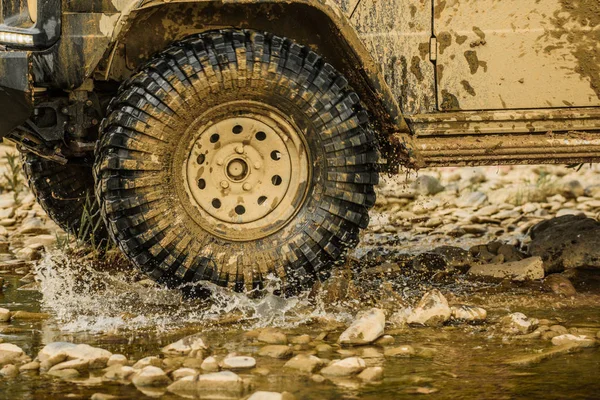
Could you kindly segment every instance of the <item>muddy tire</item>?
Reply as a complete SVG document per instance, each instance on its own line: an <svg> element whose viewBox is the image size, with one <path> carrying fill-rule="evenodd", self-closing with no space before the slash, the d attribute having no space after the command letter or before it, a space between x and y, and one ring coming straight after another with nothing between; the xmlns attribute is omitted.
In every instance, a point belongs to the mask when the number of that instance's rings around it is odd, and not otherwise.
<svg viewBox="0 0 600 400"><path fill-rule="evenodd" d="M251 31L226 30L191 36L173 45L145 65L121 87L119 95L112 101L102 126L95 167L96 186L102 212L111 235L128 257L158 282L174 286L204 280L239 291L247 291L264 287L266 279L277 278L284 293L292 293L326 277L331 266L348 248L356 245L360 229L368 226L368 210L375 202L374 185L378 183L376 139L359 99L344 77L312 51L287 39Z"/></svg>
<svg viewBox="0 0 600 400"><path fill-rule="evenodd" d="M108 239L108 234L100 214L94 191L94 181L91 163L80 160L71 160L68 164L64 165L44 159L30 152L22 152L21 154L24 172L30 188L41 206L52 220L63 229L82 241L90 242L94 245L100 245Z"/></svg>

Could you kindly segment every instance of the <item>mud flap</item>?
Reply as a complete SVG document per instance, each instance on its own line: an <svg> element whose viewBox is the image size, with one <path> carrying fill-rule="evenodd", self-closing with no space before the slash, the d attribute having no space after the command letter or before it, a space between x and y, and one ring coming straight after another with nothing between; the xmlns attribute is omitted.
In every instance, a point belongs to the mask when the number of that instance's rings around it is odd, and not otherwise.
<svg viewBox="0 0 600 400"><path fill-rule="evenodd" d="M33 108L33 101L32 88L29 78L29 52L0 51L0 110L1 115L0 120L0 138L5 136L18 126L24 123L31 115Z"/></svg>

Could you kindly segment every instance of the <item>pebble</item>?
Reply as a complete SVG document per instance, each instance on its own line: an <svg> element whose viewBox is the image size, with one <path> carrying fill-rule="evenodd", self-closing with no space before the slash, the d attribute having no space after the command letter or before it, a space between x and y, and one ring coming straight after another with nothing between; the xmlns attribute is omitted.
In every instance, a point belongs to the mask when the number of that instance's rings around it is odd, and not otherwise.
<svg viewBox="0 0 600 400"><path fill-rule="evenodd" d="M312 355L300 354L295 356L291 359L285 363L284 367L289 368L295 369L304 372L311 373L325 364L324 360Z"/></svg>
<svg viewBox="0 0 600 400"><path fill-rule="evenodd" d="M291 348L285 345L267 345L260 349L258 353L259 356L269 357L273 358L282 359L291 357L293 353Z"/></svg>
<svg viewBox="0 0 600 400"><path fill-rule="evenodd" d="M384 335L375 341L374 344L381 346L385 346L390 345L395 343L395 339L393 336L389 335Z"/></svg>
<svg viewBox="0 0 600 400"><path fill-rule="evenodd" d="M256 339L260 342L271 344L288 344L287 336L278 330L271 328L267 328L262 330Z"/></svg>
<svg viewBox="0 0 600 400"><path fill-rule="evenodd" d="M318 353L324 353L331 352L333 349L331 345L327 344L320 344L316 346L315 349Z"/></svg>
<svg viewBox="0 0 600 400"><path fill-rule="evenodd" d="M10 321L11 317L11 313L10 310L4 308L0 308L0 323L4 323Z"/></svg>
<svg viewBox="0 0 600 400"><path fill-rule="evenodd" d="M484 321L487 317L487 311L480 307L465 305L456 305L451 307L451 317L456 320L468 322L480 322Z"/></svg>
<svg viewBox="0 0 600 400"><path fill-rule="evenodd" d="M373 342L384 334L385 322L385 314L381 309L373 308L368 311L359 314L356 319L340 336L337 343L349 345L361 345L368 344Z"/></svg>
<svg viewBox="0 0 600 400"><path fill-rule="evenodd" d="M133 377L132 382L136 387L157 387L170 385L171 381L162 369L151 365L143 368L140 372L136 373Z"/></svg>
<svg viewBox="0 0 600 400"><path fill-rule="evenodd" d="M357 377L361 380L365 382L373 382L382 380L384 375L384 371L382 367L381 367L375 366L377 367L369 367L360 372Z"/></svg>
<svg viewBox="0 0 600 400"><path fill-rule="evenodd" d="M504 333L516 335L521 334L526 334L534 330L539 324L539 320L532 318L528 318L525 314L518 312L507 315L500 320L501 329Z"/></svg>
<svg viewBox="0 0 600 400"><path fill-rule="evenodd" d="M252 368L256 366L256 361L253 357L243 356L229 356L222 360L221 366L225 369L243 369Z"/></svg>
<svg viewBox="0 0 600 400"><path fill-rule="evenodd" d="M366 363L362 358L356 357L351 357L340 360L332 361L330 364L321 370L321 374L328 376L349 376L358 374L366 368Z"/></svg>
<svg viewBox="0 0 600 400"><path fill-rule="evenodd" d="M384 351L384 355L387 357L410 357L416 354L416 352L414 348L410 345L401 345L403 346L392 347L394 348L389 348Z"/></svg>
<svg viewBox="0 0 600 400"><path fill-rule="evenodd" d="M0 370L0 376L2 376L6 378L14 378L18 376L19 375L19 371L17 367L12 364L8 364L3 366Z"/></svg>
<svg viewBox="0 0 600 400"><path fill-rule="evenodd" d="M425 294L407 318L407 323L412 324L418 324L428 326L439 326L446 322L451 317L451 311L446 299L439 290L435 289Z"/></svg>
<svg viewBox="0 0 600 400"><path fill-rule="evenodd" d="M128 382L132 376L136 373L135 369L129 366L122 366L117 364L110 367L106 369L104 374L103 379L110 381L115 381Z"/></svg>

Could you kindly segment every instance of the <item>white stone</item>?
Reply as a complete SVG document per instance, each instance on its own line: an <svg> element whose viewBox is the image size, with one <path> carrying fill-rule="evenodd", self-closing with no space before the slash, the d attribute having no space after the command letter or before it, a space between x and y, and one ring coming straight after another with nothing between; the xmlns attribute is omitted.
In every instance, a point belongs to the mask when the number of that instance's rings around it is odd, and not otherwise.
<svg viewBox="0 0 600 400"><path fill-rule="evenodd" d="M96 348L86 344L76 344L65 342L55 342L47 345L38 353L38 358L41 362L54 360L55 361L50 367L55 364L64 360L72 360L76 359L87 360L91 369L98 368L104 368L112 354L107 350Z"/></svg>
<svg viewBox="0 0 600 400"><path fill-rule="evenodd" d="M407 323L412 324L417 324L429 326L436 326L444 323L451 317L451 311L446 299L439 290L434 289L424 295L407 319Z"/></svg>
<svg viewBox="0 0 600 400"><path fill-rule="evenodd" d="M256 361L253 357L243 356L230 356L223 359L222 363L222 367L226 369L243 369L252 368L256 366Z"/></svg>
<svg viewBox="0 0 600 400"><path fill-rule="evenodd" d="M383 379L383 374L384 372L382 367L374 366L376 367L369 367L363 370L358 376L358 378L365 382L370 382L379 381Z"/></svg>
<svg viewBox="0 0 600 400"><path fill-rule="evenodd" d="M557 346L569 344L574 345L578 347L592 347L596 345L596 341L592 338L590 338L584 335L562 334L563 335L556 336L552 338L552 343Z"/></svg>
<svg viewBox="0 0 600 400"><path fill-rule="evenodd" d="M321 370L321 374L331 376L349 376L357 374L364 370L366 367L366 363L362 358L356 357L350 357L340 360L332 361L329 365Z"/></svg>
<svg viewBox="0 0 600 400"><path fill-rule="evenodd" d="M530 332L534 330L537 326L539 322L537 319L533 318L531 319L522 313L517 312L508 315L504 317L500 320L501 327L503 332L509 334L525 334Z"/></svg>
<svg viewBox="0 0 600 400"><path fill-rule="evenodd" d="M349 344L358 345L371 343L383 335L385 326L385 314L381 309L373 308L372 309L364 313L357 315L357 319L341 334L338 340L339 344Z"/></svg>
<svg viewBox="0 0 600 400"><path fill-rule="evenodd" d="M205 358L201 365L201 369L204 371L208 371L210 372L219 370L219 366L218 362L216 358L212 356Z"/></svg>

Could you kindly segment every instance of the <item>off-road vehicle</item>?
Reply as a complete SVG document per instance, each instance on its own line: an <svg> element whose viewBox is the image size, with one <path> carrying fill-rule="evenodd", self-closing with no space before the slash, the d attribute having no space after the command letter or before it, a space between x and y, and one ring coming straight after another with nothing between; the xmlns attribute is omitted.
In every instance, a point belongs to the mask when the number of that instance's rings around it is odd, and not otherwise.
<svg viewBox="0 0 600 400"><path fill-rule="evenodd" d="M379 172L397 172L400 167L526 163L582 163L600 159L600 3L595 0L4 0L0 1L0 135L19 144L31 188L50 216L65 229L77 233L88 198L95 198L108 235L134 263L156 280L174 286L205 279L238 291L260 288L269 276L280 278L284 289L293 291L325 277L332 264L357 243L360 229L367 227Z"/></svg>

